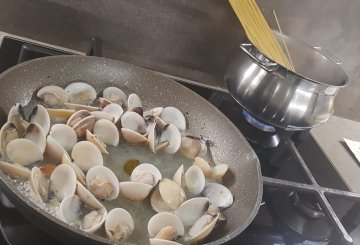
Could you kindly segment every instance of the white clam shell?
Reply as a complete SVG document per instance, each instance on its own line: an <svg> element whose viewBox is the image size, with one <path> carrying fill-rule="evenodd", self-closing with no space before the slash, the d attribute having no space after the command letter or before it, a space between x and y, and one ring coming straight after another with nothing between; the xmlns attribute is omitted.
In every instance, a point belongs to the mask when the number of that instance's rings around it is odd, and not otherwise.
<svg viewBox="0 0 360 245"><path fill-rule="evenodd" d="M56 121L64 121L69 119L75 112L75 110L65 109L59 109L47 108L47 110L49 114L50 118L51 118Z"/></svg>
<svg viewBox="0 0 360 245"><path fill-rule="evenodd" d="M196 195L201 193L203 190L205 186L205 177L202 171L198 166L194 165L193 165L186 171L185 176L185 181L187 189L192 193Z"/></svg>
<svg viewBox="0 0 360 245"><path fill-rule="evenodd" d="M173 210L177 209L180 205L182 203L186 200L186 197L184 192L182 188L175 182L169 179L166 178L161 180L158 187L159 189L160 194L167 206Z"/></svg>
<svg viewBox="0 0 360 245"><path fill-rule="evenodd" d="M146 111L145 110L143 114L144 118L148 117L149 116L159 116L163 110L165 108L161 107L156 107L154 108Z"/></svg>
<svg viewBox="0 0 360 245"><path fill-rule="evenodd" d="M102 107L102 109L106 107L108 105L114 103L109 100L102 97L99 97L99 105L101 109Z"/></svg>
<svg viewBox="0 0 360 245"><path fill-rule="evenodd" d="M88 130L86 132L86 140L96 145L100 151L100 152L104 154L108 154L110 153L106 150L106 146L104 142L95 135L93 134Z"/></svg>
<svg viewBox="0 0 360 245"><path fill-rule="evenodd" d="M157 213L168 212L169 212L173 211L162 198L158 187L156 187L151 196L150 201L152 207Z"/></svg>
<svg viewBox="0 0 360 245"><path fill-rule="evenodd" d="M38 97L43 100L46 104L52 107L56 107L64 105L64 103L68 101L68 96L64 89L58 86L50 85L51 86L46 86L40 89L37 93L37 97Z"/></svg>
<svg viewBox="0 0 360 245"><path fill-rule="evenodd" d="M187 137L182 137L181 141L180 152L186 157L190 159L194 159L200 154L202 147L199 141L199 140L193 138Z"/></svg>
<svg viewBox="0 0 360 245"><path fill-rule="evenodd" d="M36 167L33 167L31 171L31 175L29 180L30 186L38 199L41 200L45 201L44 202L48 200L49 188L50 184L48 179L44 176L39 168L35 166Z"/></svg>
<svg viewBox="0 0 360 245"><path fill-rule="evenodd" d="M25 117L22 105L19 103L17 103L13 105L10 110L8 114L8 115L7 121L10 122L16 123L12 120L14 120L14 117L18 117L22 119L25 119Z"/></svg>
<svg viewBox="0 0 360 245"><path fill-rule="evenodd" d="M143 163L139 165L132 171L131 176L131 181L139 181L144 173L150 173L153 177L153 183L145 183L154 186L162 179L162 177L161 173L158 168L151 164L147 163Z"/></svg>
<svg viewBox="0 0 360 245"><path fill-rule="evenodd" d="M54 194L57 200L62 201L66 196L70 195L74 195L77 186L76 175L74 171L69 165L65 164L60 164L55 168L50 177L50 189Z"/></svg>
<svg viewBox="0 0 360 245"><path fill-rule="evenodd" d="M169 142L169 145L163 149L164 152L169 154L173 154L177 152L180 147L181 143L181 135L178 129L175 125L171 124L169 124L165 129L160 136L159 141L160 142Z"/></svg>
<svg viewBox="0 0 360 245"><path fill-rule="evenodd" d="M89 111L85 110L80 110L78 111L77 111L70 116L66 124L70 126L71 127L72 127L78 123L80 121L85 118L92 115L91 114Z"/></svg>
<svg viewBox="0 0 360 245"><path fill-rule="evenodd" d="M150 245L181 245L183 244L173 241L165 240L161 239L151 238L149 240Z"/></svg>
<svg viewBox="0 0 360 245"><path fill-rule="evenodd" d="M145 121L138 113L130 111L124 113L121 118L121 123L122 127L139 133L142 134L146 133L146 125Z"/></svg>
<svg viewBox="0 0 360 245"><path fill-rule="evenodd" d="M211 204L215 205L219 208L226 208L232 205L233 201L233 196L231 192L228 188L223 185L216 183L207 183L203 191L203 195L209 199Z"/></svg>
<svg viewBox="0 0 360 245"><path fill-rule="evenodd" d="M161 229L167 226L169 226L173 227L177 231L177 235L179 236L183 236L185 232L183 223L182 222L177 216L173 214L168 212L164 212L164 213L155 214L149 221L147 226L150 237L153 238L159 233Z"/></svg>
<svg viewBox="0 0 360 245"><path fill-rule="evenodd" d="M149 194L151 191L153 187L152 185L146 184L139 182L135 182L127 181L125 182L120 182L120 191L123 196L130 200L135 201L141 201L145 199Z"/></svg>
<svg viewBox="0 0 360 245"><path fill-rule="evenodd" d="M125 239L129 237L132 233L134 229L134 222L132 217L129 212L128 213L125 209L119 208L114 208L109 212L105 221L105 229L106 233L111 240L121 239ZM117 226L121 226L123 225L127 226L128 229L126 234L118 234L114 235L114 230L116 230Z"/></svg>
<svg viewBox="0 0 360 245"><path fill-rule="evenodd" d="M112 102L112 103L116 103L120 105L126 104L124 105L126 105L127 101L127 97L125 93L120 89L116 87L107 87L103 92L103 97L108 100Z"/></svg>
<svg viewBox="0 0 360 245"><path fill-rule="evenodd" d="M142 103L140 98L137 94L133 93L131 93L128 97L128 107L129 109L133 108L138 107L142 108Z"/></svg>
<svg viewBox="0 0 360 245"><path fill-rule="evenodd" d="M20 139L15 139L8 143L6 147L6 154L9 159L13 162L18 163L22 165L27 165L38 162L43 160L43 154L40 149L38 145L37 145L32 141L27 139L19 138Z"/></svg>
<svg viewBox="0 0 360 245"><path fill-rule="evenodd" d="M138 133L132 130L125 128L121 128L121 132L123 137L128 143L133 144L142 144L146 142L147 142L147 138L145 136Z"/></svg>
<svg viewBox="0 0 360 245"><path fill-rule="evenodd" d="M47 144L46 140L46 136L43 130L43 128L37 123L33 122L29 124L25 132L24 138L28 139L32 141L36 144L37 144L43 154L45 152L46 144Z"/></svg>
<svg viewBox="0 0 360 245"><path fill-rule="evenodd" d="M186 121L184 116L182 112L178 109L174 107L167 107L165 108L164 108L160 115L160 118L166 122L172 124L173 124L181 131L185 131L186 129Z"/></svg>
<svg viewBox="0 0 360 245"><path fill-rule="evenodd" d="M228 169L229 168L227 164L221 164L214 166L212 169L211 179L215 180L219 180L220 179L225 175Z"/></svg>
<svg viewBox="0 0 360 245"><path fill-rule="evenodd" d="M51 136L49 134L47 137L47 143L45 151L45 154L55 161L55 163L61 163L63 158L64 153L65 154L68 155L68 154L63 146L56 140Z"/></svg>
<svg viewBox="0 0 360 245"><path fill-rule="evenodd" d="M196 157L194 163L196 165L202 170L205 176L205 177L210 178L212 174L212 169L210 165L207 161L200 157Z"/></svg>
<svg viewBox="0 0 360 245"><path fill-rule="evenodd" d="M74 146L77 142L77 135L73 128L65 124L54 124L51 128L49 134L52 137L59 143L63 146L66 151L70 152Z"/></svg>
<svg viewBox="0 0 360 245"><path fill-rule="evenodd" d="M208 214L204 214L206 215L201 216L194 224L189 231L190 238L186 240L191 243L192 243L200 241L204 239L211 233L215 226L219 218L219 213L218 215L214 217Z"/></svg>
<svg viewBox="0 0 360 245"><path fill-rule="evenodd" d="M114 116L106 112L100 111L94 111L90 113L92 114L90 115L94 115L97 120L104 119L108 120L112 122L116 121L115 120Z"/></svg>
<svg viewBox="0 0 360 245"><path fill-rule="evenodd" d="M94 88L89 84L82 82L73 82L66 87L65 90L68 95L69 101L70 103L83 104L85 105L90 104L96 99L96 92Z"/></svg>
<svg viewBox="0 0 360 245"><path fill-rule="evenodd" d="M77 111L80 110L85 110L91 112L95 111L99 111L101 109L98 107L92 106L79 104L71 103L64 103L65 108Z"/></svg>
<svg viewBox="0 0 360 245"><path fill-rule="evenodd" d="M68 164L74 171L76 175L77 180L81 183L81 184L86 185L85 179L85 175L81 169L74 163L71 161L70 156L66 153L64 153L62 159L62 164Z"/></svg>
<svg viewBox="0 0 360 245"><path fill-rule="evenodd" d="M103 209L104 207L92 193L88 190L79 182L77 182L76 193L79 197L82 202L83 203L89 207L95 209Z"/></svg>
<svg viewBox="0 0 360 245"><path fill-rule="evenodd" d="M117 123L120 118L123 114L123 108L118 104L110 104L105 107L104 107L102 111L109 114L114 117L114 123Z"/></svg>
<svg viewBox="0 0 360 245"><path fill-rule="evenodd" d="M60 205L58 215L61 220L69 224L71 224L77 222L80 218L81 205L81 201L79 197L76 195L67 195L62 201Z"/></svg>
<svg viewBox="0 0 360 245"><path fill-rule="evenodd" d="M93 233L99 229L101 228L104 223L107 216L107 211L105 208L101 208L103 209L94 210L85 215L83 219L81 229L89 233Z"/></svg>
<svg viewBox="0 0 360 245"><path fill-rule="evenodd" d="M87 187L91 193L92 193L97 197L101 199L110 200L116 199L118 197L120 188L119 186L119 182L115 174L109 168L102 166L96 166L91 168L88 172L86 176L86 179ZM95 182L93 182L97 180L102 181L102 182L106 182L112 186L110 192L108 189L104 189L104 187L110 187L103 184L100 186L96 186Z"/></svg>
<svg viewBox="0 0 360 245"><path fill-rule="evenodd" d="M14 123L10 122L6 122L1 128L0 133L0 146L1 144L0 151L1 155L6 155L6 147L8 143L15 139L19 138L19 136L18 132Z"/></svg>
<svg viewBox="0 0 360 245"><path fill-rule="evenodd" d="M185 185L185 180L184 167L185 166L181 165L174 174L173 178L173 182L174 180L182 189Z"/></svg>
<svg viewBox="0 0 360 245"><path fill-rule="evenodd" d="M76 133L78 138L85 138L86 136L86 132L87 130L92 131L94 127L96 120L95 116L91 115L91 116L86 117L81 120L73 126L73 128Z"/></svg>
<svg viewBox="0 0 360 245"><path fill-rule="evenodd" d="M108 120L104 119L99 119L101 120L96 121L93 131L95 135L103 141L104 143L109 144L113 146L117 146L119 142L119 132L115 124Z"/></svg>
<svg viewBox="0 0 360 245"><path fill-rule="evenodd" d="M44 107L41 105L36 105L33 109L29 118L29 123L34 122L38 123L43 129L46 136L47 135L49 131L50 127L50 117L48 112L45 107Z"/></svg>
<svg viewBox="0 0 360 245"><path fill-rule="evenodd" d="M101 153L99 149L93 143L86 141L82 141L75 144L71 153L71 156L75 163L81 170L86 171L95 166L102 166L103 164L103 158Z"/></svg>
<svg viewBox="0 0 360 245"><path fill-rule="evenodd" d="M205 197L197 197L190 199L180 205L178 209L175 210L175 215L179 217L182 221L185 227L193 225L206 211L209 205L209 199Z"/></svg>
<svg viewBox="0 0 360 245"><path fill-rule="evenodd" d="M156 141L158 140L157 137L155 127L156 129L156 123L152 123L148 128L148 144L150 149L153 153L157 153L156 152L155 148L158 142Z"/></svg>
<svg viewBox="0 0 360 245"><path fill-rule="evenodd" d="M6 162L0 161L0 169L5 173L13 177L19 178L19 179L23 180L27 180L30 178L31 172L28 168L24 167L21 165L8 163Z"/></svg>

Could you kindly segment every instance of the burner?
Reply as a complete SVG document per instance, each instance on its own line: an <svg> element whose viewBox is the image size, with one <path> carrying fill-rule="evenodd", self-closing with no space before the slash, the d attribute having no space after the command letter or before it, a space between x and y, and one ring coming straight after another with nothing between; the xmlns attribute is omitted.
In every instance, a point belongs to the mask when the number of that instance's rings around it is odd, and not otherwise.
<svg viewBox="0 0 360 245"><path fill-rule="evenodd" d="M280 222L280 225L284 231L284 234L287 234L287 238L293 242L297 242L307 240L320 242L321 241L328 241L332 231L331 225L330 225L326 216L321 209L314 195L303 194L299 194L296 192L288 192L275 190L271 197L271 208Z"/></svg>
<svg viewBox="0 0 360 245"><path fill-rule="evenodd" d="M274 133L276 131L274 127L267 125L254 118L248 111L244 110L243 109L242 113L248 123L249 123L255 127L265 132Z"/></svg>

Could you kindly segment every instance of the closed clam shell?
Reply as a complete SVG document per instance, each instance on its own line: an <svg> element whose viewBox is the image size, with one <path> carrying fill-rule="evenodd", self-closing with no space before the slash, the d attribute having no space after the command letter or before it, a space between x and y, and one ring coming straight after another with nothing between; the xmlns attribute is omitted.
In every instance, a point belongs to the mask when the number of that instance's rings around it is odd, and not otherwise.
<svg viewBox="0 0 360 245"><path fill-rule="evenodd" d="M113 103L118 103L116 104L123 105L123 103L126 107L127 101L127 97L125 93L120 89L116 87L108 87L104 89L103 93L103 97Z"/></svg>
<svg viewBox="0 0 360 245"><path fill-rule="evenodd" d="M15 139L8 143L6 147L6 154L9 159L13 162L23 165L27 165L38 162L43 160L43 154L41 150L37 144L30 140L29 139L19 138L20 139Z"/></svg>
<svg viewBox="0 0 360 245"><path fill-rule="evenodd" d="M189 231L189 233L190 237L186 240L191 243L198 242L204 239L211 233L215 226L219 218L219 214L218 214L214 217L208 214L205 214L199 218L194 224Z"/></svg>
<svg viewBox="0 0 360 245"><path fill-rule="evenodd" d="M158 169L158 168L151 164L147 163L143 163L139 165L132 171L131 176L131 181L138 182L142 182L148 184L152 186L155 186L162 178L161 172ZM146 174L150 174L152 177L152 179L151 180L145 179L149 176Z"/></svg>
<svg viewBox="0 0 360 245"><path fill-rule="evenodd" d="M96 92L94 88L89 84L84 82L73 82L66 87L65 90L68 96L68 100L70 103L81 104L87 105L92 103L96 98Z"/></svg>
<svg viewBox="0 0 360 245"><path fill-rule="evenodd" d="M182 112L178 109L174 107L165 107L161 113L160 116L161 119L168 123L173 124L181 131L185 131L186 127L186 120Z"/></svg>
<svg viewBox="0 0 360 245"><path fill-rule="evenodd" d="M116 176L113 172L113 171L106 167L102 166L95 166L90 169L87 173L86 178L87 187L91 193L92 193L97 197L101 199L110 200L116 199L118 197L120 188L119 186L119 182Z"/></svg>
<svg viewBox="0 0 360 245"><path fill-rule="evenodd" d="M130 111L124 113L121 118L121 123L122 127L139 133L142 134L146 133L146 125L145 121L138 113Z"/></svg>
<svg viewBox="0 0 360 245"><path fill-rule="evenodd" d="M183 223L182 222L177 216L171 213L167 212L163 212L163 213L156 214L151 218L150 219L147 226L150 237L153 238L159 233L161 229L167 226L171 226L171 227L175 228L176 232L177 232L177 236L183 236L185 232Z"/></svg>
<svg viewBox="0 0 360 245"><path fill-rule="evenodd" d="M72 152L71 151L71 156L75 163L81 170L86 171L95 166L102 166L103 164L103 159L102 155L100 151L93 143L86 141L81 141L74 145Z"/></svg>
<svg viewBox="0 0 360 245"><path fill-rule="evenodd" d="M134 229L134 222L132 217L129 212L128 213L125 209L119 208L114 208L109 212L105 221L105 229L106 233L111 240L127 239L132 233Z"/></svg>
<svg viewBox="0 0 360 245"><path fill-rule="evenodd" d="M203 195L209 199L210 203L218 207L219 208L226 208L232 205L233 201L233 196L231 192L228 188L223 185L216 183L207 183L203 191Z"/></svg>
<svg viewBox="0 0 360 245"><path fill-rule="evenodd" d="M1 128L0 133L0 151L1 155L6 155L6 147L9 142L15 139L19 138L19 134L16 127L14 123L10 122L6 122Z"/></svg>
<svg viewBox="0 0 360 245"><path fill-rule="evenodd" d="M125 181L127 182L120 182L120 193L128 199L134 201L141 201L145 199L149 194L154 186L147 184L139 182L138 182Z"/></svg>
<svg viewBox="0 0 360 245"><path fill-rule="evenodd" d="M52 85L48 86L46 86L40 89L37 93L37 97L44 101L46 104L52 107L58 107L64 105L64 103L68 101L68 96L64 89L58 86Z"/></svg>
<svg viewBox="0 0 360 245"><path fill-rule="evenodd" d="M49 157L54 160L55 163L61 163L63 158L64 153L65 154L68 155L68 154L63 146L56 140L51 136L49 134L47 137L47 146L46 144L45 154Z"/></svg>
<svg viewBox="0 0 360 245"><path fill-rule="evenodd" d="M30 124L31 122L35 122L37 123L43 128L45 135L47 135L49 131L50 127L50 117L48 112L46 108L41 105L36 105L33 109L30 115L29 120Z"/></svg>
<svg viewBox="0 0 360 245"><path fill-rule="evenodd" d="M113 146L117 146L119 142L119 132L115 124L108 120L104 119L99 119L101 120L96 121L93 131L95 135L99 138L105 143Z"/></svg>
<svg viewBox="0 0 360 245"><path fill-rule="evenodd" d="M28 139L32 141L36 144L37 144L43 154L45 152L46 144L47 144L46 139L46 135L42 128L38 123L34 122L33 122L31 123L30 123L25 131L25 133L24 138Z"/></svg>
<svg viewBox="0 0 360 245"><path fill-rule="evenodd" d="M118 104L110 104L106 106L105 106L102 111L109 114L114 117L114 123L117 123L120 118L123 114L123 108Z"/></svg>
<svg viewBox="0 0 360 245"><path fill-rule="evenodd" d="M133 108L138 107L142 108L142 103L140 98L137 94L133 93L131 93L128 97L128 107L129 109Z"/></svg>
<svg viewBox="0 0 360 245"><path fill-rule="evenodd" d="M28 168L24 167L21 165L16 164L12 164L7 162L0 161L0 169L5 173L13 177L19 178L19 179L23 180L27 180L30 178L31 172Z"/></svg>
<svg viewBox="0 0 360 245"><path fill-rule="evenodd" d="M69 165L65 164L60 164L55 168L50 177L50 189L54 194L57 200L62 201L66 196L70 195L74 195L76 188L77 184L76 175L74 171Z"/></svg>
<svg viewBox="0 0 360 245"><path fill-rule="evenodd" d="M63 146L66 151L70 152L75 144L77 143L77 135L73 128L65 124L55 124L51 127L49 135L52 137L59 143Z"/></svg>
<svg viewBox="0 0 360 245"><path fill-rule="evenodd" d="M205 186L205 177L202 171L198 166L194 165L193 165L186 171L185 176L185 181L187 189L192 193L196 195L201 193L203 190Z"/></svg>
<svg viewBox="0 0 360 245"><path fill-rule="evenodd" d="M179 217L182 221L185 227L193 225L206 211L209 205L209 199L205 197L196 197L191 199L190 199L180 205L175 211L175 215Z"/></svg>
<svg viewBox="0 0 360 245"><path fill-rule="evenodd" d="M178 129L175 125L171 124L169 124L161 134L159 140L159 142L169 142L169 145L163 149L164 152L169 154L173 154L177 152L180 147L181 143L181 135Z"/></svg>

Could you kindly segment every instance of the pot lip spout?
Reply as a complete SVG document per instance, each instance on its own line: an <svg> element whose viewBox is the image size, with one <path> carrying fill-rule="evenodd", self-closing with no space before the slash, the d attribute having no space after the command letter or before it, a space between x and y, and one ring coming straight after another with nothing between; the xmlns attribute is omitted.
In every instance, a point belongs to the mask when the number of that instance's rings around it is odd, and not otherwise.
<svg viewBox="0 0 360 245"><path fill-rule="evenodd" d="M342 68L331 60L317 49L311 46L306 43L292 38L280 33L277 31L273 30L273 34L278 37L281 37L288 41L293 42L302 47L306 49L310 49L315 52L321 55L330 62L334 63L335 67L338 71L342 78L339 84L331 84L319 81L311 78L303 74L292 71L278 63L269 57L261 51L253 44L249 41L250 42L244 42L239 44L239 47L255 62L265 69L263 63L252 54L252 49L256 49L256 52L260 54L268 60L267 63L271 64L272 66L276 65L276 69L272 69L275 71L280 69L289 74L299 77L308 81L314 83L330 87L342 88L347 86L349 82L348 76ZM269 71L268 69L265 70Z"/></svg>

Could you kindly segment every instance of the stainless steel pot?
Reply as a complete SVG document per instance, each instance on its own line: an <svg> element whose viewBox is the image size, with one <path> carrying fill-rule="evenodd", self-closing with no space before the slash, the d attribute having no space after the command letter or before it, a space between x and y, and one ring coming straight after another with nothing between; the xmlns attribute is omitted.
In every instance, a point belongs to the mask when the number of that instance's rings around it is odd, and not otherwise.
<svg viewBox="0 0 360 245"><path fill-rule="evenodd" d="M338 64L339 60L327 52L319 48L312 47L276 32L273 33L281 45L284 39L287 45L296 70L296 72L292 72L268 58L262 53L252 44L240 44L239 48L231 55L225 74L225 81L229 92L234 98L240 104L254 116L271 125L288 130L300 130L316 126L327 121L333 113L334 100L337 93L340 88L346 86L348 82L348 77Z"/></svg>

